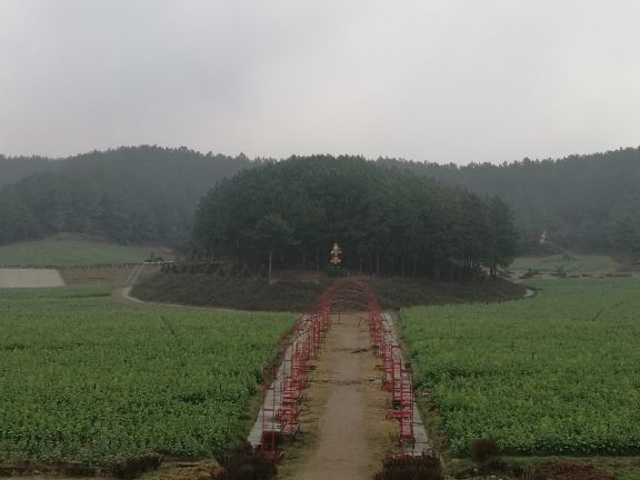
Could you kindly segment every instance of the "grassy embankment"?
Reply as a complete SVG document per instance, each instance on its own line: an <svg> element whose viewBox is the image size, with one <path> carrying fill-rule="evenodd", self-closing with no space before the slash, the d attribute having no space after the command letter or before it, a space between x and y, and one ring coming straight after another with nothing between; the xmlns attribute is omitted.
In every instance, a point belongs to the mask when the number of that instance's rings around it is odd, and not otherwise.
<svg viewBox="0 0 640 480"><path fill-rule="evenodd" d="M602 255L590 255L572 254L570 255L559 254L537 257L517 257L508 269L519 274L523 274L529 270L536 271L544 275L548 275L562 271L569 275L596 275L615 272L620 268L620 264L608 256Z"/></svg>
<svg viewBox="0 0 640 480"><path fill-rule="evenodd" d="M154 249L149 247L127 246L84 240L38 240L0 246L0 268L5 267L68 267L139 263L147 259Z"/></svg>

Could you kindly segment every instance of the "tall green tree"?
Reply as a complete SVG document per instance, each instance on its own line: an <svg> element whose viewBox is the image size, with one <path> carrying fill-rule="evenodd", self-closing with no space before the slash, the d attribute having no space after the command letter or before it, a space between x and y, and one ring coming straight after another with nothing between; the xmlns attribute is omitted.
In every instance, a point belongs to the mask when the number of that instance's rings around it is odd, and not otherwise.
<svg viewBox="0 0 640 480"><path fill-rule="evenodd" d="M284 245L289 247L286 262L292 266L311 267L308 259L316 257L316 266L328 261L327 252L333 242L338 242L343 250L343 266L350 270L385 275L426 275L440 278L440 272L445 268L450 279L507 264L513 253L512 237L505 233L514 231L507 207L500 203L492 214L489 201L460 187L448 187L436 181L400 170L381 166L359 157L296 157L276 163L269 162L242 172L211 190L201 201L197 216L194 242L201 250L247 262L255 262L267 254L272 265L273 255ZM506 224L492 228L488 225L490 219ZM487 252L488 244L495 246L491 256ZM492 238L502 233L502 238Z"/></svg>
<svg viewBox="0 0 640 480"><path fill-rule="evenodd" d="M294 230L279 214L269 213L261 218L256 224L250 235L253 242L261 249L267 250L268 258L268 277L270 283L272 279L272 267L274 254L296 244L294 237Z"/></svg>
<svg viewBox="0 0 640 480"><path fill-rule="evenodd" d="M632 215L626 215L617 218L613 228L613 237L612 241L615 251L625 257L630 261L634 261L640 258L640 218Z"/></svg>
<svg viewBox="0 0 640 480"><path fill-rule="evenodd" d="M487 225L487 236L485 246L485 253L484 262L490 270L491 276L495 277L499 267L505 268L514 260L516 252L516 247L518 239L518 234L512 219L513 215L511 211L499 197L486 198L488 208Z"/></svg>
<svg viewBox="0 0 640 480"><path fill-rule="evenodd" d="M572 155L561 159L523 160L499 165L487 163L473 163L464 166L404 161L386 158L377 160L379 164L410 171L416 174L436 179L450 185L460 185L480 195L499 196L513 212L513 218L519 234L518 248L521 253L543 253L542 247L537 241L540 231L547 231L559 248L590 252L606 252L618 249L613 243L615 219L629 211L640 210L640 147L583 155Z"/></svg>
<svg viewBox="0 0 640 480"><path fill-rule="evenodd" d="M28 228L5 215L0 218L0 241L7 242L25 238L25 233L28 239L64 232L69 232L102 236L119 243L159 242L179 247L187 244L191 237L196 208L201 196L219 181L253 165L244 157L235 158L209 154L204 155L185 148L169 149L150 146L139 146L86 154L55 161L35 160L30 164L26 158L23 170L9 169L14 174L25 173L29 164L35 169L33 174L17 178L17 182L0 189L0 206L17 202L30 212ZM0 158L0 173L20 163Z"/></svg>

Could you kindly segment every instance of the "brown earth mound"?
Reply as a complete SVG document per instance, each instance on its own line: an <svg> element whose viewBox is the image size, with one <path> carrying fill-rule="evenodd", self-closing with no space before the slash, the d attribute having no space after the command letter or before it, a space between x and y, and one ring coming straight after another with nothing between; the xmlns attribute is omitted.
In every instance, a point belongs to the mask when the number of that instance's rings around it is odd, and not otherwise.
<svg viewBox="0 0 640 480"><path fill-rule="evenodd" d="M181 274L159 273L142 280L134 286L131 293L133 297L149 302L161 302L175 304L205 306L246 310L303 311L331 284L332 279L324 277L316 278L317 282L285 279L270 283L264 279L259 279L201 274ZM374 278L362 277L376 295L380 304L383 309L395 309L412 306L472 302L488 302L518 299L524 296L526 289L521 285L515 284L502 279L479 279L472 281L450 283L418 278Z"/></svg>
<svg viewBox="0 0 640 480"><path fill-rule="evenodd" d="M554 461L541 464L534 469L533 476L534 480L614 480L614 475L608 471L592 466L581 463L568 461Z"/></svg>
<svg viewBox="0 0 640 480"><path fill-rule="evenodd" d="M99 466L93 466L77 462L58 461L51 464L32 462L27 460L19 462L7 462L0 458L0 478L32 480L41 480L45 478L54 478L62 480L67 480L73 478L97 478L105 480L128 479L137 478L144 473L146 480L211 480L219 470L219 466L211 460L192 461L173 458L164 461L161 455L154 453L147 453L111 465Z"/></svg>

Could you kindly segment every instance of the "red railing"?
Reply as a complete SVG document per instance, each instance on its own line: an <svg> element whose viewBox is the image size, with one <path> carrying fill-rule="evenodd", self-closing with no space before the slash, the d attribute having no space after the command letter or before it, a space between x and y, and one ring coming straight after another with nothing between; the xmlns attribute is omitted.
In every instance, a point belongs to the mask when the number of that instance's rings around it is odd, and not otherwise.
<svg viewBox="0 0 640 480"><path fill-rule="evenodd" d="M367 312L367 318L373 349L379 359L379 367L382 371L382 386L392 394L392 408L387 411L387 417L398 419L400 426L399 442L413 442L413 393L411 371L403 365L400 347L393 333L389 320L382 313L374 294L364 282L349 278L336 281L324 292L309 310L297 318L292 327L279 341L276 354L280 365L265 367L263 375L263 391L265 400L261 415L262 428L260 448L272 457L281 455L278 447L282 436L295 435L299 429L300 402L303 390L308 386L307 376L309 359L317 356L331 324L332 315L338 323L342 314L348 311L363 310Z"/></svg>

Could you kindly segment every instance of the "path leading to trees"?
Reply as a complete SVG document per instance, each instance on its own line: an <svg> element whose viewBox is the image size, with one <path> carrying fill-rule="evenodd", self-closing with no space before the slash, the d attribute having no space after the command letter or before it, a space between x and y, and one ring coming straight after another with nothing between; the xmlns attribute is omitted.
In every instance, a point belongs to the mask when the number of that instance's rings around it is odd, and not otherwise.
<svg viewBox="0 0 640 480"><path fill-rule="evenodd" d="M65 285L64 281L57 270L51 269L33 269L11 268L0 269L0 288L33 288L56 287Z"/></svg>
<svg viewBox="0 0 640 480"><path fill-rule="evenodd" d="M404 362L395 336L391 316L381 313L374 295L364 283L351 279L344 279L334 283L319 299L315 305L295 322L291 331L278 343L281 365L266 365L263 372L265 399L247 440L269 454L278 454L276 432L289 435L296 431L300 432L293 445L285 450L285 460L278 478L301 480L369 479L381 468L383 459L394 453L419 454L428 447L428 440L414 401L406 402L406 392L411 399L412 387L406 388ZM149 305L130 296L129 287L115 294L131 304ZM406 444L407 426L411 427L409 436L415 443ZM386 418L394 397L395 401L390 420ZM399 437L406 439L404 446L400 448ZM353 313L352 308L365 310ZM302 406L298 403L302 392Z"/></svg>
<svg viewBox="0 0 640 480"><path fill-rule="evenodd" d="M376 359L370 348L370 338L365 317L349 313L334 321L316 364L316 369L310 377L311 387L306 390L301 417L301 432L312 437L309 449L304 452L301 459L295 460L288 478L299 480L336 480L340 479L369 480L381 466L382 459L396 448L397 436L397 422L384 419L389 400L389 393L382 390L379 382L380 372L375 369Z"/></svg>

